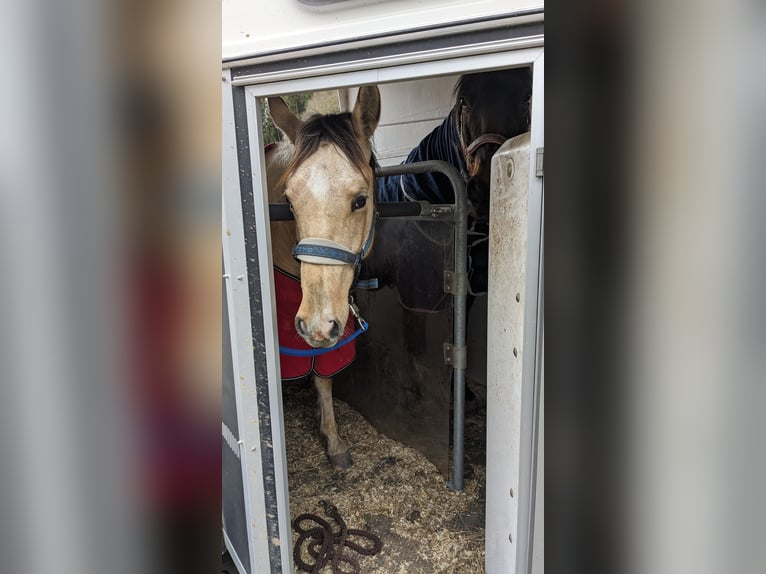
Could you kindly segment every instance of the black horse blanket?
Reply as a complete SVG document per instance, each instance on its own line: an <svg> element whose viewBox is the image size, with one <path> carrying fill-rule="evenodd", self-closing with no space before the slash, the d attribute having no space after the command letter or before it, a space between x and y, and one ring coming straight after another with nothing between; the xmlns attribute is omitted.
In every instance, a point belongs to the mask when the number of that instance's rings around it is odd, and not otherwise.
<svg viewBox="0 0 766 574"><path fill-rule="evenodd" d="M448 179L441 173L425 173L390 176L378 178L377 202L427 201L433 204L454 203L454 193ZM444 121L422 140L410 153L403 164L407 164L427 160L441 160L456 166L465 180L466 166L459 145L459 138L453 114L449 114Z"/></svg>

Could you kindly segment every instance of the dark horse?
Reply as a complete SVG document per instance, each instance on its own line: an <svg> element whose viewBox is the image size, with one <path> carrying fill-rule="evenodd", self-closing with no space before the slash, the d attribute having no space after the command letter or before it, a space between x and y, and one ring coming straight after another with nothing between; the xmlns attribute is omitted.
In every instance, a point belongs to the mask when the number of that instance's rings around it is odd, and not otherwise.
<svg viewBox="0 0 766 574"><path fill-rule="evenodd" d="M470 204L470 255L472 262L470 273L470 284L472 293L486 292L486 240L488 228L491 157L505 141L528 130L530 119L531 74L529 68L510 69L461 75L455 87L455 104L447 117L411 151L403 164L426 160L440 160L448 162L458 170L466 183L468 197ZM454 203L454 193L446 177L438 173L428 173L379 178L377 196L379 202L392 202L425 200L434 203Z"/></svg>

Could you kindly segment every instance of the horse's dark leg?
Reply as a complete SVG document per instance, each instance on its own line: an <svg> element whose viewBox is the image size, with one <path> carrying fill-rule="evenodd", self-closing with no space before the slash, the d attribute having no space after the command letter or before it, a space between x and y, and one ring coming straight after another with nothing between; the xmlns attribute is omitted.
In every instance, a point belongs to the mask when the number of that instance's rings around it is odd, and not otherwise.
<svg viewBox="0 0 766 574"><path fill-rule="evenodd" d="M317 389L320 425L320 433L327 439L327 455L333 465L341 469L345 469L351 466L352 462L347 443L339 436L336 425L332 399L332 379L315 375L313 377L315 385Z"/></svg>

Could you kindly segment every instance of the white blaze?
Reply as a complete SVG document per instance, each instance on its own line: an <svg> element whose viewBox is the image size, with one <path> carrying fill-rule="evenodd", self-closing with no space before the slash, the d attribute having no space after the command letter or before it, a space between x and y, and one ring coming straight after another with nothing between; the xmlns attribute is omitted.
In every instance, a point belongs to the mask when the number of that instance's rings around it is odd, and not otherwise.
<svg viewBox="0 0 766 574"><path fill-rule="evenodd" d="M307 186L311 194L319 201L326 201L330 196L330 184L328 170L323 166L317 166L310 170L307 180Z"/></svg>

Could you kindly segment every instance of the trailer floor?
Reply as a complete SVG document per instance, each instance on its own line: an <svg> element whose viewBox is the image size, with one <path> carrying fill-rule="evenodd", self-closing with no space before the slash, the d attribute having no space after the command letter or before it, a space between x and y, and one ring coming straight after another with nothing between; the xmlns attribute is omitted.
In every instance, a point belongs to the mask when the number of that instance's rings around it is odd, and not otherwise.
<svg viewBox="0 0 766 574"><path fill-rule="evenodd" d="M362 573L377 574L433 574L437 573L476 574L484 571L485 447L484 409L480 408L466 418L466 475L464 493L453 493L446 487L446 478L420 453L377 432L362 416L340 400L335 399L335 412L340 434L350 443L354 465L345 471L334 469L327 460L315 417L316 394L310 383L292 382L283 385L288 472L290 491L291 519L306 512L325 517L320 501L335 504L349 528L361 528L379 535L383 542L383 550L374 557L358 556ZM329 564L319 572L332 572ZM313 562L304 550L304 560ZM293 532L293 545L298 538Z"/></svg>

